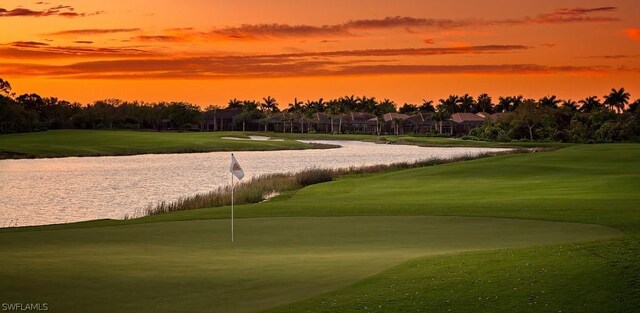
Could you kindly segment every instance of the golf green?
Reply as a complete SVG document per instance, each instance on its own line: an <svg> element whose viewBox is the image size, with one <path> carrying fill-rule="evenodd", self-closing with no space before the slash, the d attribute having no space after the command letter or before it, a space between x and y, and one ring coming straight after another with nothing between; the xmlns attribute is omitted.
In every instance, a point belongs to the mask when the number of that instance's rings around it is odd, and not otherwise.
<svg viewBox="0 0 640 313"><path fill-rule="evenodd" d="M196 220L103 227L4 233L0 237L0 294L4 303L47 303L51 312L254 312L305 299L318 294L335 290L417 257L504 248L514 248L614 238L622 235L618 230L598 225L502 218L439 216L358 216L354 217L310 217L248 218L235 220L235 242L230 242L230 220Z"/></svg>

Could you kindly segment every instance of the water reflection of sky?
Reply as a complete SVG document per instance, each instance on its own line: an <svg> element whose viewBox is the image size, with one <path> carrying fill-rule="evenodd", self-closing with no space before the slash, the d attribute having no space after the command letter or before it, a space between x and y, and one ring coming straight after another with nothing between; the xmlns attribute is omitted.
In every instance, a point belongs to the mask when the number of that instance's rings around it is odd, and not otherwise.
<svg viewBox="0 0 640 313"><path fill-rule="evenodd" d="M120 219L126 214L137 214L148 204L164 200L171 201L180 197L205 192L229 182L230 152L213 152L209 153L148 155L107 157L95 157L22 160L0 160L0 228L9 224L26 225L39 225L108 218ZM321 141L325 143L341 145L343 148L324 150L265 151L235 152L236 157L246 172L245 180L260 174L297 171L311 167L347 167L421 160L432 158L447 158L467 154L474 154L497 149L477 148L446 148L420 147L405 145L391 145L346 141Z"/></svg>

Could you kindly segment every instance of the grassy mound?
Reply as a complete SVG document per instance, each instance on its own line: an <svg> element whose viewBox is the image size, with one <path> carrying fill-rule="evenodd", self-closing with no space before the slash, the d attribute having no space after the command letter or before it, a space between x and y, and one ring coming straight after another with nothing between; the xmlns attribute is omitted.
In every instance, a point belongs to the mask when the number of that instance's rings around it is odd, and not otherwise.
<svg viewBox="0 0 640 313"><path fill-rule="evenodd" d="M56 130L44 132L13 134L0 136L0 157L9 158L23 158L46 157L122 155L127 155L153 153L177 153L223 151L270 150L304 149L313 148L317 146L291 140L275 141L229 140L221 137L247 137L241 133L229 132L180 133L172 132L117 131L87 130Z"/></svg>

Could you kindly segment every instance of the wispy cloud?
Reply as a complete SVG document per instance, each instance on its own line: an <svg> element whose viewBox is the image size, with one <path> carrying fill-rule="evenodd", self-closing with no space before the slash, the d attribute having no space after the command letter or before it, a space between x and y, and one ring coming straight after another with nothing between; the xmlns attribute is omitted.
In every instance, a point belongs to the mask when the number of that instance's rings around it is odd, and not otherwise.
<svg viewBox="0 0 640 313"><path fill-rule="evenodd" d="M564 23L587 22L609 22L618 20L617 18L601 16L591 16L595 13L608 13L616 11L618 7L607 6L609 7L583 8L580 7L576 8L561 8L549 13L539 15L535 18L531 19L532 22L537 23Z"/></svg>
<svg viewBox="0 0 640 313"><path fill-rule="evenodd" d="M612 60L627 59L636 58L640 57L640 54L632 55L617 54L615 55L602 55L586 56L580 57L578 58L591 59L608 59Z"/></svg>
<svg viewBox="0 0 640 313"><path fill-rule="evenodd" d="M0 17L37 17L58 16L70 18L101 14L102 12L99 11L91 13L80 13L76 12L74 7L67 5L58 5L50 8L41 10L35 9L19 8L11 9L0 8ZM37 3L40 4L45 4L43 3Z"/></svg>
<svg viewBox="0 0 640 313"><path fill-rule="evenodd" d="M46 43L30 41L20 41L7 44L0 45L0 58L13 59L48 59L71 58L94 58L99 57L120 58L142 56L149 56L156 55L156 53L141 49L109 47L96 47L60 46L52 46ZM89 41L80 41L76 43L85 44L92 43Z"/></svg>
<svg viewBox="0 0 640 313"><path fill-rule="evenodd" d="M146 34L142 36L136 36L131 40L146 42L154 41L163 42L178 42L200 40L259 40L316 37L324 38L357 36L366 31L394 29L401 29L406 32L420 34L427 30L459 30L463 28L524 25L576 23L596 23L609 22L619 20L614 17L598 15L614 12L617 7L599 7L597 8L563 8L531 17L492 20L476 19L458 19L424 18L401 16L393 16L377 19L368 19L350 20L344 23L325 25L315 25L263 24L247 24L218 28L208 31L199 31L189 28L165 30L164 34Z"/></svg>
<svg viewBox="0 0 640 313"><path fill-rule="evenodd" d="M270 58L276 60L309 58L368 57L420 56L490 54L520 52L530 49L530 47L519 45L483 45L479 46L449 47L441 48L430 47L426 48L373 49L324 51L258 55L247 56L243 55L206 56L212 58L223 58L236 61L251 58ZM98 57L119 58L125 58L133 56L146 56L155 55L161 57L171 58L171 55L152 52L148 50L133 48L107 47L98 47L92 48L73 46L52 46L46 43L30 41L19 41L0 46L0 57L9 58L29 58L33 59L60 58L81 58L85 57L94 58ZM75 43L84 44L93 43L90 41L75 41Z"/></svg>
<svg viewBox="0 0 640 313"><path fill-rule="evenodd" d="M162 35L139 35L141 36L136 36L131 38L130 40L140 42L184 42L189 41L189 37L184 36Z"/></svg>
<svg viewBox="0 0 640 313"><path fill-rule="evenodd" d="M522 46L503 46L495 45L460 48L387 49L311 52L268 55L248 55L163 57L82 62L59 66L34 64L0 64L0 71L18 75L30 75L50 77L115 79L119 78L142 79L180 79L274 77L329 76L407 74L511 74L588 73L604 70L598 67L560 66L548 66L532 64L454 65L392 64L397 62L388 57L456 54L503 53L528 49Z"/></svg>
<svg viewBox="0 0 640 313"><path fill-rule="evenodd" d="M48 36L72 36L93 35L98 35L118 33L127 33L140 31L140 28L115 28L111 29L77 29L60 31L42 34Z"/></svg>

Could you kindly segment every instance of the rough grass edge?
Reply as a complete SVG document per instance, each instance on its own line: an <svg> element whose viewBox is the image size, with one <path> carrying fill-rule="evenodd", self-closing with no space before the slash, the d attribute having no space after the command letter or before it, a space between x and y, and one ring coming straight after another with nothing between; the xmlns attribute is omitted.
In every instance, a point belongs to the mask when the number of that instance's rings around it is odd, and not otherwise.
<svg viewBox="0 0 640 313"><path fill-rule="evenodd" d="M378 165L332 169L318 168L310 168L299 172L268 174L257 176L248 181L235 185L234 192L234 204L249 204L261 202L283 192L299 190L307 186L332 181L345 175L362 174L372 174L458 162L484 158L500 155L531 152L531 149L512 149L512 150L474 154L467 154L452 158L433 158L412 162L402 162L383 165ZM142 216L154 215L187 210L227 206L231 204L231 185L219 187L209 192L179 198L178 200L169 202L163 201L159 203L148 205L143 211ZM124 219L136 218L140 216L133 216L125 215Z"/></svg>

